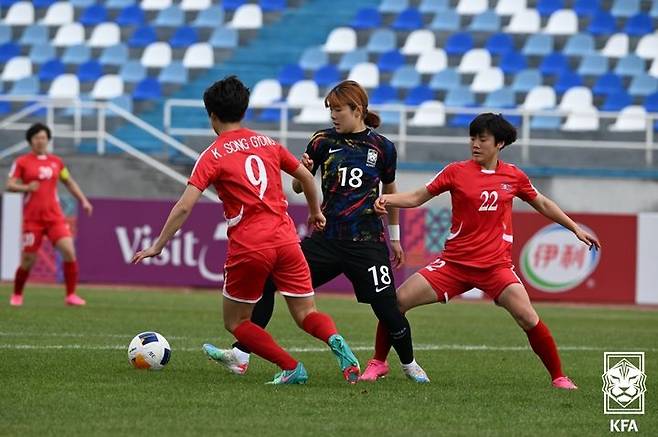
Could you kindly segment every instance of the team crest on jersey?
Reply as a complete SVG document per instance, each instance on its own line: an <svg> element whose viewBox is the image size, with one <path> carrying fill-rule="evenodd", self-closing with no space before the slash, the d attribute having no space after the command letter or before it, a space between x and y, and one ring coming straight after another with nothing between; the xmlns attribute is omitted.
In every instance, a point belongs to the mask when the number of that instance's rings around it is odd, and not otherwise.
<svg viewBox="0 0 658 437"><path fill-rule="evenodd" d="M370 149L369 148L367 156L366 165L370 167L375 167L377 162L378 154L376 150Z"/></svg>
<svg viewBox="0 0 658 437"><path fill-rule="evenodd" d="M514 189L513 188L511 184L503 183L501 183L500 188L501 186L501 190L505 191L510 192Z"/></svg>

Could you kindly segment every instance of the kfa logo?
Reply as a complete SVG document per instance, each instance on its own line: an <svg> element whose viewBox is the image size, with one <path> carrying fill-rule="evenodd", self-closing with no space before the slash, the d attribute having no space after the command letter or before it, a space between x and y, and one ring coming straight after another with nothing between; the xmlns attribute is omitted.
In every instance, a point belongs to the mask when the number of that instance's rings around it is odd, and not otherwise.
<svg viewBox="0 0 658 437"><path fill-rule="evenodd" d="M368 151L366 165L370 167L375 167L377 162L378 154L376 150L370 149Z"/></svg>
<svg viewBox="0 0 658 437"><path fill-rule="evenodd" d="M644 352L604 352L604 372L602 376L603 381L604 407L604 414L644 414L644 395L646 391L646 376L644 372ZM635 419L610 419L610 432L639 432L638 426Z"/></svg>

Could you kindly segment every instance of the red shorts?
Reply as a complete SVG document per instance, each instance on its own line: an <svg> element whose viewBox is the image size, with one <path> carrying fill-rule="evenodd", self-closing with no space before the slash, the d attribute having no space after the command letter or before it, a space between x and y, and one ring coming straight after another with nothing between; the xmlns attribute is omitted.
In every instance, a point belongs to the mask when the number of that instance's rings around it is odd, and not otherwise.
<svg viewBox="0 0 658 437"><path fill-rule="evenodd" d="M33 253L37 252L42 243L45 234L54 246L61 238L73 236L69 225L65 219L52 221L35 221L31 220L23 222L23 239L22 244L24 252Z"/></svg>
<svg viewBox="0 0 658 437"><path fill-rule="evenodd" d="M497 266L489 268L479 268L466 266L437 258L435 261L418 271L430 284L436 293L439 301L445 303L454 297L474 288L480 289L495 301L502 291L508 286L515 283L522 283L514 271L514 266Z"/></svg>
<svg viewBox="0 0 658 437"><path fill-rule="evenodd" d="M250 252L228 257L224 269L224 280L223 295L232 300L245 303L255 303L260 300L266 280L271 276L278 290L285 296L298 297L308 297L314 294L309 267L299 244L295 243L279 247Z"/></svg>

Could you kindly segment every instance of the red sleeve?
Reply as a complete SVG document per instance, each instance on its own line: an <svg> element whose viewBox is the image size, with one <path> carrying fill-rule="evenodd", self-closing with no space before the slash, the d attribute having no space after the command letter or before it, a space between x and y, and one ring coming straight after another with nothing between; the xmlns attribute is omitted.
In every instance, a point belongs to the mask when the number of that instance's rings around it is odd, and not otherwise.
<svg viewBox="0 0 658 437"><path fill-rule="evenodd" d="M200 155L195 164L188 182L190 184L202 191L209 187L213 181L218 168L218 158L216 158L210 150L216 146L213 144Z"/></svg>
<svg viewBox="0 0 658 437"><path fill-rule="evenodd" d="M16 159L13 163L10 169L9 173L9 177L11 178L15 178L20 179L22 180L24 172L24 168L22 164L20 159Z"/></svg>
<svg viewBox="0 0 658 437"><path fill-rule="evenodd" d="M523 171L517 168L517 187L516 196L524 201L528 202L533 200L538 196L538 192L534 186L533 186L528 177Z"/></svg>
<svg viewBox="0 0 658 437"><path fill-rule="evenodd" d="M291 174L296 171L300 164L299 160L286 148L280 145L279 144L280 167L285 173Z"/></svg>
<svg viewBox="0 0 658 437"><path fill-rule="evenodd" d="M431 181L426 184L427 189L432 195L437 196L443 192L448 191L453 187L454 165L449 164L436 175Z"/></svg>

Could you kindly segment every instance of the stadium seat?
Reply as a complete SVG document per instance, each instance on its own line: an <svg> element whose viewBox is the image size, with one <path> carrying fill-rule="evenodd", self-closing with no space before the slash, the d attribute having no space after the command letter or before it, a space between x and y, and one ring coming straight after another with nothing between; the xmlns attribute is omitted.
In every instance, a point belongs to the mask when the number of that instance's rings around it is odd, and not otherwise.
<svg viewBox="0 0 658 437"><path fill-rule="evenodd" d="M576 112L572 112L568 115L566 120L561 129L564 131L593 131L599 129L599 122L598 111L595 107L591 106L590 107L582 108Z"/></svg>
<svg viewBox="0 0 658 437"><path fill-rule="evenodd" d="M37 9L44 9L49 7L53 4L54 4L56 0L32 0L33 6Z"/></svg>
<svg viewBox="0 0 658 437"><path fill-rule="evenodd" d="M370 104L375 105L380 105L395 101L398 99L397 91L392 85L380 85L370 92Z"/></svg>
<svg viewBox="0 0 658 437"><path fill-rule="evenodd" d="M514 44L513 40L511 36L505 33L497 33L490 36L487 40L485 44L485 48L493 55L503 55L511 51L514 51Z"/></svg>
<svg viewBox="0 0 658 437"><path fill-rule="evenodd" d="M126 7L135 5L136 1L137 0L107 0L105 4L108 9L121 9ZM94 0L90 2L93 4L97 2ZM86 0L81 0L84 1L88 1Z"/></svg>
<svg viewBox="0 0 658 437"><path fill-rule="evenodd" d="M119 66L123 64L127 61L129 52L128 47L124 44L118 44L104 48L102 52L100 57L100 61L102 65Z"/></svg>
<svg viewBox="0 0 658 437"><path fill-rule="evenodd" d="M193 27L187 26L182 26L177 29L172 36L169 41L169 43L172 48L185 48L191 45L196 43L199 39L196 31Z"/></svg>
<svg viewBox="0 0 658 437"><path fill-rule="evenodd" d="M304 72L301 67L297 64L288 64L283 67L280 72L278 76L278 80L280 84L285 86L289 86L301 80L303 80L304 76Z"/></svg>
<svg viewBox="0 0 658 437"><path fill-rule="evenodd" d="M424 29L420 30L416 30L410 33L405 42L400 52L405 55L419 55L426 51L434 49L436 43L434 34L431 30Z"/></svg>
<svg viewBox="0 0 658 437"><path fill-rule="evenodd" d="M91 50L89 46L84 44L77 45L66 47L61 59L63 63L68 64L79 65L84 63L88 61L91 57Z"/></svg>
<svg viewBox="0 0 658 437"><path fill-rule="evenodd" d="M210 68L215 64L214 59L214 54L212 46L207 43L202 42L200 43L196 43L188 47L183 57L182 63L185 68L190 69L197 69L201 68L206 69Z"/></svg>
<svg viewBox="0 0 658 437"><path fill-rule="evenodd" d="M472 92L481 93L487 93L495 91L503 87L504 85L504 74L498 67L486 68L484 67L476 73L470 88Z"/></svg>
<svg viewBox="0 0 658 437"><path fill-rule="evenodd" d="M89 7L84 10L78 21L86 26L94 26L102 23L108 21L108 14L106 8L102 5L95 4Z"/></svg>
<svg viewBox="0 0 658 437"><path fill-rule="evenodd" d="M394 29L400 31L410 31L423 28L423 22L421 13L415 8L408 8L403 11L396 17L391 26Z"/></svg>
<svg viewBox="0 0 658 437"><path fill-rule="evenodd" d="M652 61L651 66L649 70L649 74L654 77L658 77L658 58L657 58Z"/></svg>
<svg viewBox="0 0 658 437"><path fill-rule="evenodd" d="M148 45L144 50L141 57L141 62L144 67L149 68L163 68L171 62L172 56L171 48L167 42L155 42Z"/></svg>
<svg viewBox="0 0 658 437"><path fill-rule="evenodd" d="M562 9L552 13L544 30L546 33L554 35L572 35L578 33L578 18L574 11L569 9Z"/></svg>
<svg viewBox="0 0 658 437"><path fill-rule="evenodd" d="M502 88L491 92L487 96L484 102L483 106L490 108L500 109L507 108L515 107L516 103L514 91L510 88Z"/></svg>
<svg viewBox="0 0 658 437"><path fill-rule="evenodd" d="M291 86L286 99L288 104L293 107L303 107L309 102L320 100L318 85L312 80L301 80Z"/></svg>
<svg viewBox="0 0 658 437"><path fill-rule="evenodd" d="M81 9L84 8L91 6L96 3L96 0L72 0L68 2L75 8ZM110 0L108 3L112 3L112 0ZM106 5L106 7L110 7L107 4Z"/></svg>
<svg viewBox="0 0 658 437"><path fill-rule="evenodd" d="M85 34L84 27L79 23L72 23L61 26L56 33L53 43L54 47L65 47L74 45L83 44L85 40Z"/></svg>
<svg viewBox="0 0 658 437"><path fill-rule="evenodd" d="M519 72L515 75L512 83L511 88L514 92L525 93L529 92L533 88L542 84L542 75L538 70L534 69L526 69Z"/></svg>
<svg viewBox="0 0 658 437"><path fill-rule="evenodd" d="M613 73L606 73L598 78L595 83L592 89L593 93L597 95L604 95L613 94L622 91L624 89L621 77Z"/></svg>
<svg viewBox="0 0 658 437"><path fill-rule="evenodd" d="M333 65L329 64L316 70L313 76L314 81L320 86L325 87L335 84L339 82L341 77L339 72L337 68Z"/></svg>
<svg viewBox="0 0 658 437"><path fill-rule="evenodd" d="M0 45L0 62L6 62L10 59L16 56L19 56L21 52L20 46L12 42L8 42Z"/></svg>
<svg viewBox="0 0 658 437"><path fill-rule="evenodd" d="M628 18L640 12L640 0L614 0L610 13L615 17L618 18Z"/></svg>
<svg viewBox="0 0 658 437"><path fill-rule="evenodd" d="M145 13L140 7L132 5L134 6L127 6L120 11L116 19L116 23L120 26L143 26L145 22Z"/></svg>
<svg viewBox="0 0 658 437"><path fill-rule="evenodd" d="M491 65L491 56L488 50L480 48L474 48L465 53L461 59L457 70L461 73L475 73L482 70L488 69Z"/></svg>
<svg viewBox="0 0 658 437"><path fill-rule="evenodd" d="M600 0L575 0L573 8L579 18L589 17L593 16L600 8Z"/></svg>
<svg viewBox="0 0 658 437"><path fill-rule="evenodd" d="M629 39L628 35L622 33L618 33L613 35L607 40L605 45L601 52L604 56L611 57L622 58L628 54L629 44Z"/></svg>
<svg viewBox="0 0 658 437"><path fill-rule="evenodd" d="M358 10L355 17L352 21L350 25L353 28L358 30L375 29L381 26L382 21L381 16L378 10L374 8L363 8Z"/></svg>
<svg viewBox="0 0 658 437"><path fill-rule="evenodd" d="M475 15L480 14L487 10L488 6L488 0L459 0L456 10L461 15Z"/></svg>
<svg viewBox="0 0 658 437"><path fill-rule="evenodd" d="M459 33L455 33L451 35L448 38L445 43L445 50L448 55L459 55L463 54L472 49L474 45L473 38L470 33L464 32Z"/></svg>
<svg viewBox="0 0 658 437"><path fill-rule="evenodd" d="M155 31L152 27L147 25L142 27L136 28L128 40L128 45L131 47L146 47L151 44L157 41L158 39Z"/></svg>
<svg viewBox="0 0 658 437"><path fill-rule="evenodd" d="M183 11L202 11L212 7L212 0L182 0L180 6Z"/></svg>
<svg viewBox="0 0 658 437"><path fill-rule="evenodd" d="M368 55L365 49L357 49L343 54L340 60L338 65L338 69L342 72L349 71L356 65L362 63L368 62Z"/></svg>
<svg viewBox="0 0 658 437"><path fill-rule="evenodd" d="M272 79L265 79L256 83L250 96L250 104L256 106L263 105L267 105L280 100L283 95L281 85L278 80Z"/></svg>
<svg viewBox="0 0 658 437"><path fill-rule="evenodd" d="M540 85L530 90L526 96L522 108L532 110L550 109L556 107L557 98L555 92L552 87Z"/></svg>
<svg viewBox="0 0 658 437"><path fill-rule="evenodd" d="M615 18L609 13L602 10L599 10L592 18L587 28L587 32L596 36L602 35L600 36L610 35L614 33L616 28Z"/></svg>
<svg viewBox="0 0 658 437"><path fill-rule="evenodd" d="M560 75L569 68L568 61L566 57L560 53L553 53L545 57L544 57L539 66L540 72L544 75Z"/></svg>
<svg viewBox="0 0 658 437"><path fill-rule="evenodd" d="M430 29L439 31L454 32L460 30L461 26L461 21L460 16L457 12L452 9L448 9L448 10L437 13L434 17L429 26Z"/></svg>
<svg viewBox="0 0 658 437"><path fill-rule="evenodd" d="M239 42L239 35L237 30L229 28L223 27L217 27L213 32L208 42L210 43L213 48L220 49L232 49L238 46Z"/></svg>
<svg viewBox="0 0 658 437"><path fill-rule="evenodd" d="M503 55L500 62L499 66L505 74L515 74L527 68L527 60L522 54L512 51Z"/></svg>
<svg viewBox="0 0 658 437"><path fill-rule="evenodd" d="M227 11L236 11L240 7L246 3L246 1L244 0L226 0L222 2L222 4L223 8Z"/></svg>
<svg viewBox="0 0 658 437"><path fill-rule="evenodd" d="M294 117L294 122L304 124L325 124L330 122L330 112L325 108L323 100L317 100L317 101L305 104L302 108L300 114Z"/></svg>
<svg viewBox="0 0 658 437"><path fill-rule="evenodd" d="M434 99L434 92L426 85L418 85L408 91L406 98L405 96L404 104L411 106L417 106L423 103Z"/></svg>
<svg viewBox="0 0 658 437"><path fill-rule="evenodd" d="M355 32L352 28L344 27L340 27L332 30L327 39L323 47L324 51L330 53L344 53L352 51L357 48L357 37Z"/></svg>
<svg viewBox="0 0 658 437"><path fill-rule="evenodd" d="M414 114L409 123L410 126L419 127L439 127L445 125L445 108L444 104L438 101L426 101L421 104Z"/></svg>
<svg viewBox="0 0 658 437"><path fill-rule="evenodd" d="M121 43L120 27L115 23L109 22L107 23L101 23L94 28L90 37L87 43L90 47L96 48L107 47Z"/></svg>
<svg viewBox="0 0 658 437"><path fill-rule="evenodd" d="M373 88L379 85L379 70L375 64L368 62L364 62L356 65L351 69L347 79L356 81L366 88Z"/></svg>
<svg viewBox="0 0 658 437"><path fill-rule="evenodd" d="M578 74L583 75L599 76L605 74L608 70L609 67L608 62L608 58L599 54L591 54L583 57L581 61L580 65L578 69Z"/></svg>
<svg viewBox="0 0 658 437"><path fill-rule="evenodd" d="M495 12L499 15L505 16L514 15L517 11L524 10L528 9L527 6L526 0L498 0L496 4Z"/></svg>
<svg viewBox="0 0 658 437"><path fill-rule="evenodd" d="M160 10L165 9L172 5L172 0L142 0L140 4L141 9L147 11Z"/></svg>
<svg viewBox="0 0 658 437"><path fill-rule="evenodd" d="M32 63L29 57L18 56L10 59L4 66L0 79L4 82L20 80L21 78L32 76Z"/></svg>
<svg viewBox="0 0 658 437"><path fill-rule="evenodd" d="M549 16L558 10L564 8L564 0L538 0L536 7L537 10L541 16L545 17Z"/></svg>
<svg viewBox="0 0 658 437"><path fill-rule="evenodd" d="M236 10L230 23L229 27L237 29L258 29L262 27L263 23L263 15L260 6L255 4L244 4Z"/></svg>
<svg viewBox="0 0 658 437"><path fill-rule="evenodd" d="M533 9L529 9L525 10L520 10L514 13L509 24L504 30L510 33L531 34L540 32L540 26L541 22L539 13Z"/></svg>
<svg viewBox="0 0 658 437"><path fill-rule="evenodd" d="M397 44L395 32L389 29L377 29L371 34L367 44L366 45L366 50L371 53L384 53L393 50L397 48Z"/></svg>
<svg viewBox="0 0 658 437"><path fill-rule="evenodd" d="M52 80L58 76L65 73L65 66L60 60L56 59L51 60L46 62L41 66L39 73L39 79L43 81L48 81Z"/></svg>
<svg viewBox="0 0 658 437"><path fill-rule="evenodd" d="M146 78L147 74L146 68L142 65L140 61L134 60L130 60L123 64L120 68L118 73L123 82L128 83L137 83L141 81Z"/></svg>
<svg viewBox="0 0 658 437"><path fill-rule="evenodd" d="M26 45L33 46L33 45L49 43L48 28L40 24L33 24L26 27L23 32L19 40L20 45Z"/></svg>
<svg viewBox="0 0 658 437"><path fill-rule="evenodd" d="M646 71L645 60L636 55L631 54L624 57L619 60L614 70L615 73L621 76L633 76L644 73Z"/></svg>
<svg viewBox="0 0 658 437"><path fill-rule="evenodd" d="M25 1L20 1L10 6L3 20L4 24L12 26L26 26L34 23L35 14L34 7L31 2Z"/></svg>
<svg viewBox="0 0 658 437"><path fill-rule="evenodd" d="M631 36L641 36L646 35L651 33L656 29L651 17L648 14L640 13L629 18L626 22L624 28L624 32Z"/></svg>
<svg viewBox="0 0 658 437"><path fill-rule="evenodd" d="M649 13L652 18L657 18L658 16L658 0L653 0L652 3Z"/></svg>
<svg viewBox="0 0 658 437"><path fill-rule="evenodd" d="M416 71L414 67L409 65L403 65L394 71L393 75L391 79L391 85L396 88L401 89L408 89L413 88L421 84L421 78L420 74Z"/></svg>
<svg viewBox="0 0 658 437"><path fill-rule="evenodd" d="M533 34L529 36L521 50L521 54L528 56L545 56L553 53L554 49L554 44L553 37L550 35L540 33L536 34Z"/></svg>
<svg viewBox="0 0 658 437"><path fill-rule="evenodd" d="M420 54L415 65L415 69L422 74L433 74L446 68L448 63L446 54L444 50L440 48L435 48Z"/></svg>
<svg viewBox="0 0 658 437"><path fill-rule="evenodd" d="M35 76L31 76L15 81L11 89L8 94L11 95L36 95L40 94L39 89L39 79Z"/></svg>
<svg viewBox="0 0 658 437"><path fill-rule="evenodd" d="M615 123L610 126L610 130L623 132L634 131L642 131L646 130L647 116L645 108L641 106L629 106L623 109L622 109L615 122Z"/></svg>
<svg viewBox="0 0 658 437"><path fill-rule="evenodd" d="M588 34L575 34L568 38L563 49L563 54L567 56L584 56L596 53L596 51L594 38Z"/></svg>
<svg viewBox="0 0 658 437"><path fill-rule="evenodd" d="M582 86L583 82L582 77L578 74L571 71L567 69L558 77L554 85L554 88L557 93L563 93L569 89L575 87Z"/></svg>
<svg viewBox="0 0 658 437"><path fill-rule="evenodd" d="M443 12L449 9L449 0L421 0L421 1L418 7L419 11L424 14L428 14L430 13L434 14L438 13Z"/></svg>
<svg viewBox="0 0 658 437"><path fill-rule="evenodd" d="M500 18L493 10L487 10L483 12L474 16L471 22L468 27L471 32L495 32L499 31L501 27Z"/></svg>
<svg viewBox="0 0 658 437"><path fill-rule="evenodd" d="M12 29L11 27L4 24L0 23L0 44L4 44L4 43L12 41Z"/></svg>
<svg viewBox="0 0 658 437"><path fill-rule="evenodd" d="M165 84L173 84L182 85L188 82L188 70L184 66L182 62L178 61L173 61L161 70L158 76L158 82Z"/></svg>
<svg viewBox="0 0 658 437"><path fill-rule="evenodd" d="M198 14L195 19L192 23L192 26L197 27L206 27L213 28L218 27L223 25L225 16L223 8L219 5L215 5L206 9L202 9Z"/></svg>
<svg viewBox="0 0 658 437"><path fill-rule="evenodd" d="M280 12L286 10L286 0L260 0L259 5L261 9L264 13L276 12Z"/></svg>
<svg viewBox="0 0 658 437"><path fill-rule="evenodd" d="M632 98L625 90L619 90L621 91L611 94L607 95L603 104L600 109L603 111L619 111L625 107L632 104Z"/></svg>
<svg viewBox="0 0 658 437"><path fill-rule="evenodd" d="M658 58L658 33L652 34L641 37L637 45L635 54L640 57L644 59L654 59Z"/></svg>
<svg viewBox="0 0 658 437"><path fill-rule="evenodd" d="M429 86L432 90L448 90L454 88L461 87L461 79L459 73L455 69L451 68L447 68L440 71L433 75L430 81Z"/></svg>
<svg viewBox="0 0 658 437"><path fill-rule="evenodd" d="M174 4L166 8L159 11L155 19L152 24L158 27L176 27L183 26L185 19L185 14L179 6Z"/></svg>
<svg viewBox="0 0 658 437"><path fill-rule="evenodd" d="M152 78L145 78L137 84L133 93L133 99L138 100L156 100L160 99L162 95L160 83L156 79Z"/></svg>
<svg viewBox="0 0 658 437"><path fill-rule="evenodd" d="M52 81L47 95L52 98L79 98L80 86L78 78L73 74L61 74Z"/></svg>
<svg viewBox="0 0 658 437"><path fill-rule="evenodd" d="M476 100L474 94L467 88L463 87L459 87L457 88L449 89L444 100L445 105L448 107L468 107L476 104Z"/></svg>
<svg viewBox="0 0 658 437"><path fill-rule="evenodd" d="M56 52L55 48L48 43L43 44L35 45L30 49L29 56L31 60L32 60L33 64L42 64L55 57L56 56ZM2 52L2 48L0 46L0 52Z"/></svg>
<svg viewBox="0 0 658 437"><path fill-rule="evenodd" d="M377 65L380 71L385 72L391 72L395 70L404 64L405 60L403 56L398 50L393 50L382 54L379 58Z"/></svg>
<svg viewBox="0 0 658 437"><path fill-rule="evenodd" d="M593 106L593 98L591 90L589 88L582 86L574 87L566 91L562 97L559 105L559 109L565 111L576 111Z"/></svg>
<svg viewBox="0 0 658 437"><path fill-rule="evenodd" d="M102 67L98 61L94 60L90 60L79 65L77 73L78 78L80 82L91 82L96 80L103 75Z"/></svg>
<svg viewBox="0 0 658 437"><path fill-rule="evenodd" d="M393 13L397 14L408 8L409 4L408 0L382 0L378 8L380 12L385 13Z"/></svg>
<svg viewBox="0 0 658 437"><path fill-rule="evenodd" d="M313 47L309 47L305 49L301 57L299 62L299 66L304 70L309 70L314 71L321 67L325 65L329 62L329 58L327 54L318 45Z"/></svg>
<svg viewBox="0 0 658 437"><path fill-rule="evenodd" d="M658 91L658 78L653 77L647 74L642 73L637 75L632 78L628 91L631 96L647 96L657 91Z"/></svg>
<svg viewBox="0 0 658 437"><path fill-rule="evenodd" d="M656 113L658 113L658 92L656 92L648 96L646 96L644 103L644 107L647 112Z"/></svg>
<svg viewBox="0 0 658 437"><path fill-rule="evenodd" d="M41 24L48 26L58 26L71 23L74 21L74 9L72 3L61 1L52 4L48 9L45 16L41 21Z"/></svg>
<svg viewBox="0 0 658 437"><path fill-rule="evenodd" d="M122 95L124 91L124 81L117 75L104 75L97 80L94 85L90 94L93 99L111 99Z"/></svg>

